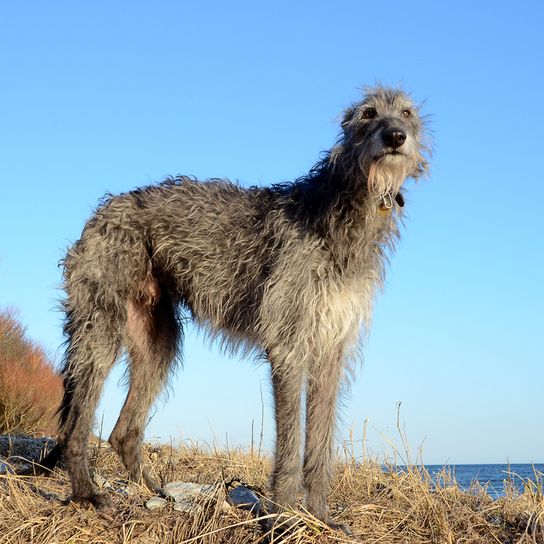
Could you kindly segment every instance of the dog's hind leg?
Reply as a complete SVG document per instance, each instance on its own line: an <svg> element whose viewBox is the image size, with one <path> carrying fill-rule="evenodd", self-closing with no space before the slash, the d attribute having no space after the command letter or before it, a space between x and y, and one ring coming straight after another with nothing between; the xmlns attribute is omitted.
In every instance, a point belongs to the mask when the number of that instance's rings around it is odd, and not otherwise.
<svg viewBox="0 0 544 544"><path fill-rule="evenodd" d="M118 453L129 474L131 480L143 483L153 490L158 491L159 487L143 467L141 449L149 409L164 385L173 362L175 358L181 331L177 320L174 306L168 294L160 289L155 279L149 279L145 287L147 296L129 301L127 314L126 335L130 360L129 377L129 392L117 422L110 436L109 441L114 450Z"/></svg>
<svg viewBox="0 0 544 544"><path fill-rule="evenodd" d="M72 483L72 500L80 502L89 502L99 509L106 509L111 506L107 496L96 493L91 481L88 463L88 441L92 428L95 410L99 400L104 381L118 355L121 341L120 328L114 311L96 307L89 304L85 305L87 312L68 311L65 329L68 336L68 344L63 371L65 390L60 412L61 431L59 441L59 447ZM78 296L82 297L86 291L90 301L94 296L90 288L80 284Z"/></svg>

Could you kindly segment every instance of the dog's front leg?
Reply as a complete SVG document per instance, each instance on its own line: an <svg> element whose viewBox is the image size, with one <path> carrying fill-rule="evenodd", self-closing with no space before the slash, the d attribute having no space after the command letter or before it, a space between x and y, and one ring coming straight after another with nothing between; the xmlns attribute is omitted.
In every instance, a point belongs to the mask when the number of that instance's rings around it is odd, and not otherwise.
<svg viewBox="0 0 544 544"><path fill-rule="evenodd" d="M306 417L306 436L303 472L304 476L305 500L306 506L310 513L331 526L349 532L348 528L334 523L330 520L327 499L329 493L333 470L333 447L336 413L336 402L340 380L343 374L343 359L339 352L316 363L314 367L309 370L307 390Z"/></svg>
<svg viewBox="0 0 544 544"><path fill-rule="evenodd" d="M272 361L272 380L274 393L276 434L276 441L274 467L271 482L273 494L273 499L277 509L290 508L295 508L302 482L301 451L300 429L301 395L303 380L302 368L297 365L280 364L276 361Z"/></svg>

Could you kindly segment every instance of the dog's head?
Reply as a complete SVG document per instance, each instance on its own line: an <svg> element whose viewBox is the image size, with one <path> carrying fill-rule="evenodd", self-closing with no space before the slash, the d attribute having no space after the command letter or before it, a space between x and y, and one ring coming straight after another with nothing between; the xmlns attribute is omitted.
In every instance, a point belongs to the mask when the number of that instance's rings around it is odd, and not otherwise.
<svg viewBox="0 0 544 544"><path fill-rule="evenodd" d="M368 88L363 99L346 110L341 124L343 132L337 145L331 153L331 159L336 162L341 155L344 166L358 174L362 173L368 184L369 191L379 197L383 197L388 194L396 195L407 177L420 177L428 171L428 164L426 158L431 150L426 143L425 119L420 116L419 107L414 104L408 95L400 90L378 86L373 88Z"/></svg>

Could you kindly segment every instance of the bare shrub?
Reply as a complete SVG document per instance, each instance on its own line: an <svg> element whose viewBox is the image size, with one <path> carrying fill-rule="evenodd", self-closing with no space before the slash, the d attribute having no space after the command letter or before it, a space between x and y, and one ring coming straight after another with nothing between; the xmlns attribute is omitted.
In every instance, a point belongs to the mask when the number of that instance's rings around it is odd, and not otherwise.
<svg viewBox="0 0 544 544"><path fill-rule="evenodd" d="M0 433L26 433L30 434L55 432L57 427L56 414L62 393L62 379L54 370L45 353L44 349L28 338L24 327L16 318L12 311L4 310L0 312Z"/></svg>

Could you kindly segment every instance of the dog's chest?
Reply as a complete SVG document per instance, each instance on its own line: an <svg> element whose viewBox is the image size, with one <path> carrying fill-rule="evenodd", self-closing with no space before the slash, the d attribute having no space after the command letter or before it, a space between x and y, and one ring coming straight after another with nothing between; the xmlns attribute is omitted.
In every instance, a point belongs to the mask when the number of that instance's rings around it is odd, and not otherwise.
<svg viewBox="0 0 544 544"><path fill-rule="evenodd" d="M331 282L320 286L320 303L316 309L315 317L317 332L328 345L349 343L357 338L362 322L369 317L372 295L372 287L360 281L353 281L344 283Z"/></svg>

